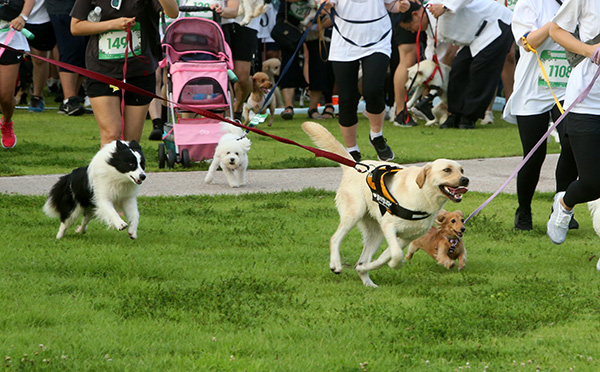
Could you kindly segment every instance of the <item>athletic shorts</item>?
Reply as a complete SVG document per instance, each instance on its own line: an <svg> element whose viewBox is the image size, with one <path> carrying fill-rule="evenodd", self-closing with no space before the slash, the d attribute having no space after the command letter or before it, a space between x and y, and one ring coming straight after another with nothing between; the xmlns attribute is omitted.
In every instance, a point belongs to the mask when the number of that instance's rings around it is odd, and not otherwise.
<svg viewBox="0 0 600 372"><path fill-rule="evenodd" d="M25 27L28 30L35 36L32 40L28 40L30 47L42 51L49 51L53 49L56 45L56 39L54 30L51 22L47 22L42 24L26 24Z"/></svg>
<svg viewBox="0 0 600 372"><path fill-rule="evenodd" d="M600 135L600 115L585 114L573 113L569 113L566 117L566 131L567 135L572 136Z"/></svg>
<svg viewBox="0 0 600 372"><path fill-rule="evenodd" d="M18 52L6 49L5 48L4 52L0 58L0 65L10 65L17 64L21 62L23 58L23 54Z"/></svg>
<svg viewBox="0 0 600 372"><path fill-rule="evenodd" d="M252 62L253 61L257 52L257 45L258 41L257 36L257 31L248 27L242 26L236 23L231 23L222 25L222 28L225 38L231 49L233 60Z"/></svg>
<svg viewBox="0 0 600 372"><path fill-rule="evenodd" d="M56 36L60 62L67 63L78 67L85 68L85 54L88 38L84 36L74 36L70 30L71 17L67 14L50 14L50 19ZM59 71L73 72L71 71L60 67Z"/></svg>
<svg viewBox="0 0 600 372"><path fill-rule="evenodd" d="M115 90L109 84L95 80L89 78L86 88L87 93L90 98L104 96L112 96L121 97L122 93L120 89ZM127 78L127 83L149 92L154 93L155 89L155 74L150 74L147 76L143 76ZM149 104L153 98L149 96L139 94L127 91L125 93L125 104L131 106L143 106Z"/></svg>

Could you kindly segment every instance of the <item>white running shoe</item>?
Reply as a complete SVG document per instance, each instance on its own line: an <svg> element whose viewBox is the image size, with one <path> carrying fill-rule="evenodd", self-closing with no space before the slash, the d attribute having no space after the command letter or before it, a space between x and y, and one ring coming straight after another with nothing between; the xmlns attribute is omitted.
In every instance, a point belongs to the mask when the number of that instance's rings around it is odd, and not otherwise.
<svg viewBox="0 0 600 372"><path fill-rule="evenodd" d="M493 111L487 111L486 110L485 115L483 119L482 118L480 124L483 125L493 124L494 122L494 118Z"/></svg>
<svg viewBox="0 0 600 372"><path fill-rule="evenodd" d="M564 192L559 192L554 196L553 209L552 213L547 224L547 234L553 244L562 244L565 240L569 227L569 223L573 215L573 211L568 211L561 205L560 201L566 193Z"/></svg>

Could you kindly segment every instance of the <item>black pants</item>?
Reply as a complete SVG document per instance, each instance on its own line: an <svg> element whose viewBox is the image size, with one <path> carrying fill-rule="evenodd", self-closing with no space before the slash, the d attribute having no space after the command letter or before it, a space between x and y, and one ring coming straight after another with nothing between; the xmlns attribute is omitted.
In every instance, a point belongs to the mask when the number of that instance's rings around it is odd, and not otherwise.
<svg viewBox="0 0 600 372"><path fill-rule="evenodd" d="M577 204L595 200L600 198L600 116L596 115L569 113L566 118L566 132L565 141L568 142L576 163L579 178L568 186L563 200L567 206L572 207ZM561 157L567 150L564 146L561 151Z"/></svg>
<svg viewBox="0 0 600 372"><path fill-rule="evenodd" d="M385 110L385 80L389 63L389 57L381 53L374 53L359 60L347 62L332 62L333 69L339 97L339 122L341 126L350 127L358 123L357 110L358 105L361 94L358 89L358 74L360 65L362 64L362 95L365 99L366 103L366 112L374 114L379 114Z"/></svg>
<svg viewBox="0 0 600 372"><path fill-rule="evenodd" d="M519 172L517 176L517 194L520 211L530 211L531 207L531 202L537 186L542 166L546 156L546 141L544 141ZM550 117L551 115L554 122L560 117L560 112L555 104L552 110L541 114L528 116L517 116L518 128L523 150L524 157L528 154L547 131ZM562 147L565 150L559 159L555 173L556 183L556 191L565 191L571 182L577 180L577 169L574 158L570 149L570 144L565 138L565 124L563 120L557 127Z"/></svg>
<svg viewBox="0 0 600 372"><path fill-rule="evenodd" d="M495 94L504 64L507 55L513 42L510 26L499 21L502 34L495 40L473 57L469 47L463 47L453 60L448 83L448 108L450 113L463 116L473 121L483 117L488 106Z"/></svg>

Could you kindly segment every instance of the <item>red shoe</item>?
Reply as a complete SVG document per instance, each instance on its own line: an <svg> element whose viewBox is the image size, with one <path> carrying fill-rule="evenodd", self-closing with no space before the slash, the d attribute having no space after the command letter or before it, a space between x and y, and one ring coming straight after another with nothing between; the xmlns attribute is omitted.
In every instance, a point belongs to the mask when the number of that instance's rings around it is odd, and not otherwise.
<svg viewBox="0 0 600 372"><path fill-rule="evenodd" d="M1 143L3 148L12 148L16 145L17 139L14 133L13 126L13 122L11 121L7 123L4 122L3 116L0 120L0 127L2 135Z"/></svg>

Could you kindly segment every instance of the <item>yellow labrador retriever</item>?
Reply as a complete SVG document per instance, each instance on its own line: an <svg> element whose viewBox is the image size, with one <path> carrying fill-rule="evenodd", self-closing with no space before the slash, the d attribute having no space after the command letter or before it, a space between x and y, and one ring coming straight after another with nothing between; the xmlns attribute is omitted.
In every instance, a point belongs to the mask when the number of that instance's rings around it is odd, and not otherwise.
<svg viewBox="0 0 600 372"><path fill-rule="evenodd" d="M403 249L413 240L425 234L432 226L438 213L447 201L460 202L463 194L467 191L469 180L463 173L463 168L454 160L438 159L422 167L416 166L405 167L383 177L386 189L401 209L414 216L411 220L395 215L380 207L380 203L374 201L374 190L366 183L370 173L360 173L354 169L342 165L343 176L336 195L336 204L340 217L340 222L337 230L330 239L330 269L337 274L342 271L342 263L340 253L340 246L344 237L357 224L363 236L363 250L355 268L364 285L372 287L378 287L369 277L369 271L377 269L388 263L389 267L396 268L403 263ZM306 122L301 126L318 148L352 159L343 145L324 127L314 122ZM398 166L394 163L368 160L362 163L369 165L371 170L387 165ZM373 257L385 238L389 247L373 262Z"/></svg>

